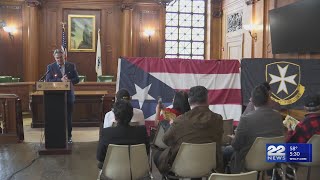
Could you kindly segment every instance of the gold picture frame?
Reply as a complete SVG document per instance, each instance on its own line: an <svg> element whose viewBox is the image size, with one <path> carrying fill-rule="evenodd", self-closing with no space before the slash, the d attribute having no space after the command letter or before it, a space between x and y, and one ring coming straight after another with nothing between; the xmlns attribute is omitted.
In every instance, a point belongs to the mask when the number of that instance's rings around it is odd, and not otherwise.
<svg viewBox="0 0 320 180"><path fill-rule="evenodd" d="M93 15L77 15L69 14L68 17L68 51L71 52L94 52L96 51L95 32L95 16Z"/></svg>

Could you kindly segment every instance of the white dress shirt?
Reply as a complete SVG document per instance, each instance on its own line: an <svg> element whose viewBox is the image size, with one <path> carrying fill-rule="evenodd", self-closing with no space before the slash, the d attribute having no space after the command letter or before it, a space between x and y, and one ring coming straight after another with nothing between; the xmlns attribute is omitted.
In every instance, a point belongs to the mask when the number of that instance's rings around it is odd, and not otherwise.
<svg viewBox="0 0 320 180"><path fill-rule="evenodd" d="M145 121L143 111L139 109L135 108L133 108L133 116L130 122L138 122L139 125L145 125ZM104 128L111 127L114 121L115 122L116 122L114 112L112 111L110 111L105 114L104 123Z"/></svg>

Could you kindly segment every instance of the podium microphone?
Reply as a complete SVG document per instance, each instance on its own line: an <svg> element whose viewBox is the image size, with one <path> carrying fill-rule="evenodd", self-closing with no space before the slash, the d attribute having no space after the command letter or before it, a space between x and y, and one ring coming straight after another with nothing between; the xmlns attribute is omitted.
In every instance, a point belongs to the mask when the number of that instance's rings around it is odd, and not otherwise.
<svg viewBox="0 0 320 180"><path fill-rule="evenodd" d="M39 80L40 81L44 81L44 79L46 76L50 71L49 69Z"/></svg>

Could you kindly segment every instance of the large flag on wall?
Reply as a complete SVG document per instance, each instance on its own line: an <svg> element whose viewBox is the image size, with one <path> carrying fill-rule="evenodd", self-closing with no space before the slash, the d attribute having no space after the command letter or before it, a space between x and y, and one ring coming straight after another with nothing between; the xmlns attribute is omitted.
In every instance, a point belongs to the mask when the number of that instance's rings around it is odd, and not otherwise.
<svg viewBox="0 0 320 180"><path fill-rule="evenodd" d="M98 30L98 34L97 45L96 58L96 62L95 71L96 69L97 76L101 76L102 74L102 70L101 55L101 50L100 35L100 30Z"/></svg>
<svg viewBox="0 0 320 180"><path fill-rule="evenodd" d="M143 110L146 120L154 120L156 106L158 97L161 96L163 104L167 107L172 105L173 96L175 91L182 90L189 90L192 86L202 85L208 89L210 109L213 111L222 115L224 119L230 119L239 120L241 113L241 98L240 75L239 69L240 67L239 61L235 60L194 60L172 59L148 58L119 58L118 67L117 90L124 88L128 89L132 97L132 103L134 107Z"/></svg>
<svg viewBox="0 0 320 180"><path fill-rule="evenodd" d="M266 81L270 84L272 93L271 94L271 98L278 103L283 106L287 108L302 108L304 104L303 98L307 95L312 94L320 92L320 81L318 77L320 70L320 60L316 60L280 59L243 59L241 62L241 76L242 96L244 104L248 103L250 98L250 94L253 88L261 83Z"/></svg>

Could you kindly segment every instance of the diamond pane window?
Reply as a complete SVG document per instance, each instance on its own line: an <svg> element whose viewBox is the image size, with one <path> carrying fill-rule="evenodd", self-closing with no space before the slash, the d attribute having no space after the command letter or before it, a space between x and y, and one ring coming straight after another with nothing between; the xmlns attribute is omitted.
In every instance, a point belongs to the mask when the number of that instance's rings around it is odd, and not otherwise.
<svg viewBox="0 0 320 180"><path fill-rule="evenodd" d="M178 33L179 29L171 27L167 27L166 30L165 38L168 40L178 40Z"/></svg>
<svg viewBox="0 0 320 180"><path fill-rule="evenodd" d="M175 41L166 41L165 46L165 53L168 54L177 54L178 52L178 43Z"/></svg>
<svg viewBox="0 0 320 180"><path fill-rule="evenodd" d="M206 0L177 0L172 3L166 7L166 15L165 50L165 58L173 58L200 59L204 59L204 46L206 22L205 14L206 12Z"/></svg>

